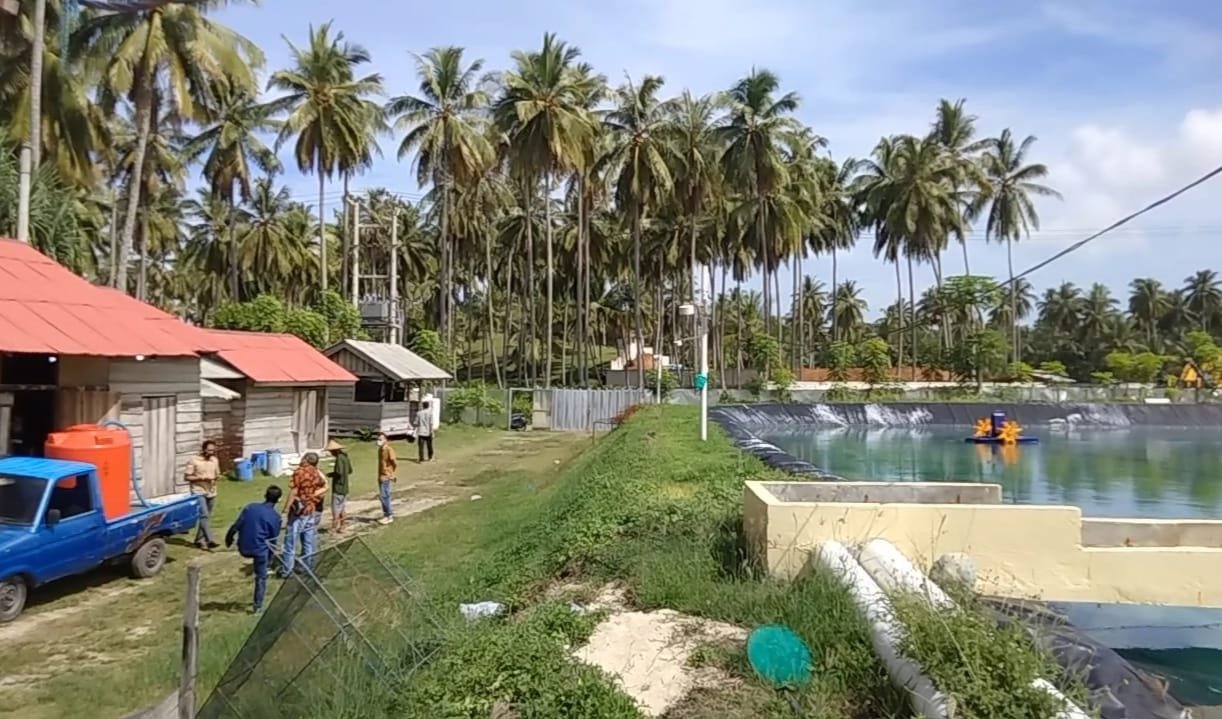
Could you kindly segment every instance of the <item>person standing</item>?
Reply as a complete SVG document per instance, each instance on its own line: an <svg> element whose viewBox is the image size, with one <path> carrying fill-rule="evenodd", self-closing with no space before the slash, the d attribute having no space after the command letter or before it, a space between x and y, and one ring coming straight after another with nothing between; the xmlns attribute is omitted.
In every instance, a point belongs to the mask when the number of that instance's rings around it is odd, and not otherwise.
<svg viewBox="0 0 1222 719"><path fill-rule="evenodd" d="M205 440L202 445L200 453L188 462L184 475L191 494L201 497L201 512L194 543L198 548L210 551L216 549L219 545L214 539L210 525L210 518L214 511L217 494L217 486L220 475L219 459L216 452L217 444L211 440Z"/></svg>
<svg viewBox="0 0 1222 719"><path fill-rule="evenodd" d="M393 522L392 497L391 490L392 486L397 480L397 457L385 433L379 433L377 438L378 452L379 495L384 516L378 521L382 524L388 524Z"/></svg>
<svg viewBox="0 0 1222 719"><path fill-rule="evenodd" d="M286 512L288 530L285 538L281 574L284 578L290 577L296 564L297 543L301 543L301 559L308 566L312 568L317 550L319 525L322 505L327 492L327 481L318 468L319 457L315 452L309 452L304 455L291 480Z"/></svg>
<svg viewBox="0 0 1222 719"><path fill-rule="evenodd" d="M429 400L424 400L416 414L415 427L418 451L418 460L421 464L426 461L432 461L434 457L433 438L433 413Z"/></svg>
<svg viewBox="0 0 1222 719"><path fill-rule="evenodd" d="M352 471L351 461L342 444L332 438L325 449L330 452L334 459L334 465L330 474L332 498L331 505L331 533L340 534L345 531L346 511L346 499L349 492L349 482Z"/></svg>
<svg viewBox="0 0 1222 719"><path fill-rule="evenodd" d="M261 611L265 597L271 557L275 550L282 525L280 516L276 506L282 495L281 489L274 484L265 491L263 502L252 502L244 507L225 536L225 548L232 547L236 536L240 556L251 559L253 564L254 588L252 614Z"/></svg>

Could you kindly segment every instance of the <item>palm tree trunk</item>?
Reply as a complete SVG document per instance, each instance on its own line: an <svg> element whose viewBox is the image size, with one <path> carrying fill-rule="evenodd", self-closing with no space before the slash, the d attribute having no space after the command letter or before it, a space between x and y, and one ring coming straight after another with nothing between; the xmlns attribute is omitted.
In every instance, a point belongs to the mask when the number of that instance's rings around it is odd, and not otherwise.
<svg viewBox="0 0 1222 719"><path fill-rule="evenodd" d="M801 369L805 366L806 344L805 305L802 295L803 258L799 253L795 257L794 300L795 305L791 308L791 315L795 317L797 334L797 340L795 353L797 360L795 371L795 375L800 375Z"/></svg>
<svg viewBox="0 0 1222 719"><path fill-rule="evenodd" d="M588 304L586 306L583 288L586 269L584 241L584 182L582 176L577 174L577 230L576 246L577 254L576 263L577 267L576 290L576 349L577 383L583 387L587 386L587 358L586 345Z"/></svg>
<svg viewBox="0 0 1222 719"><path fill-rule="evenodd" d="M452 314L451 309L453 288L452 287L452 249L450 245L449 230L449 210L450 210L448 177L443 177L440 188L441 194L441 208L439 228L439 246L441 257L442 272L440 318L439 322L441 338L448 351L452 345Z"/></svg>
<svg viewBox="0 0 1222 719"><path fill-rule="evenodd" d="M633 210L632 225L633 251L633 275L634 319L637 348L637 357L636 362L638 389L644 389L643 317L641 306L641 210L637 208Z"/></svg>
<svg viewBox="0 0 1222 719"><path fill-rule="evenodd" d="M321 280L321 289L325 292L328 288L328 257L325 230L325 223L324 204L326 175L319 168L318 172L319 192L318 223L319 265Z"/></svg>
<svg viewBox="0 0 1222 719"><path fill-rule="evenodd" d="M969 276L971 275L967 242L965 237L961 242L964 265L964 273Z"/></svg>
<svg viewBox="0 0 1222 719"><path fill-rule="evenodd" d="M768 243L764 235L765 222L764 221L762 192L757 190L756 227L757 240L760 244L761 248L763 283L764 321L764 333L769 335L771 326L771 294L769 278L770 264L770 256Z"/></svg>
<svg viewBox="0 0 1222 719"><path fill-rule="evenodd" d="M904 319L903 296L900 266L897 258L894 264L895 268L897 295L897 318L899 325L897 335L897 345L898 365L903 367L904 359ZM896 376L897 380L901 377L900 373L897 371Z"/></svg>
<svg viewBox="0 0 1222 719"><path fill-rule="evenodd" d="M1007 256L1010 296L1011 339L1012 345L1012 355L1015 362L1021 361L1021 352L1018 334L1018 330L1016 308L1016 288L1014 278L1012 252L1012 242L1008 235L1006 240L1007 250Z"/></svg>
<svg viewBox="0 0 1222 719"><path fill-rule="evenodd" d="M554 316L553 281L554 277L553 234L551 215L551 173L545 173L544 182L545 188L544 197L547 277L546 282L546 320L544 330L545 373L544 380L544 388L550 388L552 380Z"/></svg>
<svg viewBox="0 0 1222 719"><path fill-rule="evenodd" d="M916 381L917 377L918 353L916 311L916 307L912 258L910 254L907 256L909 295L911 303L910 314L912 349L911 353L913 364L911 372L912 377L912 381Z"/></svg>
<svg viewBox="0 0 1222 719"><path fill-rule="evenodd" d="M146 300L147 294L148 242L149 234L147 216L143 216L140 225L140 252L138 266L136 297L142 301Z"/></svg>
<svg viewBox="0 0 1222 719"><path fill-rule="evenodd" d="M525 296L527 305L525 322L526 338L526 354L524 358L529 386L533 387L536 383L535 361L536 331L534 295L535 288L534 273L533 214L533 183L528 182L525 186L525 194L527 259Z"/></svg>
<svg viewBox="0 0 1222 719"><path fill-rule="evenodd" d="M511 244L510 252L506 260L506 277L504 301L505 307L504 339L502 357L510 358L510 340L513 323L513 310L515 294L513 290L513 278L514 258L516 254L517 245L516 238ZM521 357L519 357L515 367L519 381L522 375L521 366ZM506 371L506 383L509 384L508 365Z"/></svg>
<svg viewBox="0 0 1222 719"><path fill-rule="evenodd" d="M350 271L352 239L350 193L350 173L344 172L342 178L343 183L342 204L342 215L340 223L341 243L341 256L340 291L341 295L352 296L359 302L360 298L356 296L356 289L347 286L350 281Z"/></svg>
<svg viewBox="0 0 1222 719"><path fill-rule="evenodd" d="M725 296L729 272L729 264L723 264L721 268L722 283L720 284L721 294L713 294L717 299L717 310L715 314L715 319L717 354L718 361L717 365L721 389L724 391L727 387L725 375L726 362L724 337L725 331Z"/></svg>
<svg viewBox="0 0 1222 719"><path fill-rule="evenodd" d="M779 267L782 259L778 256L777 266L772 273L772 278L774 289L774 308L776 315L776 326L778 346L783 347L784 339L783 334L784 328L784 324L782 320L782 309L780 284L779 275Z"/></svg>
<svg viewBox="0 0 1222 719"><path fill-rule="evenodd" d="M831 289L832 292L831 297L831 322L832 342L839 341L838 322L837 314L835 311L835 300L837 288L838 274L838 254L836 248L833 247L831 253L832 264Z"/></svg>
<svg viewBox="0 0 1222 719"><path fill-rule="evenodd" d="M743 369L742 337L743 323L742 314L743 306L743 302L741 286L741 281L736 278L736 287L734 301L736 312L735 341L735 350L737 375L736 382L736 386L741 387L741 377Z"/></svg>
<svg viewBox="0 0 1222 719"><path fill-rule="evenodd" d="M137 138L132 160L132 172L128 180L128 196L115 276L115 287L125 293L128 293L127 280L129 259L133 249L137 218L140 207L143 170L151 131L152 115L152 77L146 69L139 68L135 80L136 84L135 107L135 126Z"/></svg>
<svg viewBox="0 0 1222 719"><path fill-rule="evenodd" d="M243 299L240 291L241 287L240 273L238 268L239 257L236 233L236 222L235 211L230 200L229 225L228 229L229 269L230 291L232 301L240 303Z"/></svg>
<svg viewBox="0 0 1222 719"><path fill-rule="evenodd" d="M566 386L568 381L568 369L567 365L568 355L567 351L568 347L568 315L569 303L566 301L562 303L561 332L561 350L560 371L561 369L560 382L561 386Z"/></svg>
<svg viewBox="0 0 1222 719"><path fill-rule="evenodd" d="M492 252L493 239L491 230L487 230L485 234L485 257L487 277L487 296L485 302L488 326L487 330L489 351L498 388L504 388L495 345L495 323L493 307L494 285L493 257ZM506 263L511 266L511 262Z"/></svg>

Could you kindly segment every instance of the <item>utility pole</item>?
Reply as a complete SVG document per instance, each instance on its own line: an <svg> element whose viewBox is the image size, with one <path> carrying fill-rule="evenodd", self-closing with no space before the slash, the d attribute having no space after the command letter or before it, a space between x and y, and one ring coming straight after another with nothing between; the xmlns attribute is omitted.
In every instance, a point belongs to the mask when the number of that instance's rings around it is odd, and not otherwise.
<svg viewBox="0 0 1222 719"><path fill-rule="evenodd" d="M396 198L392 219L390 250L389 280L390 284L390 305L389 312L391 328L390 333L391 343L398 345L401 341L401 328L399 318L398 263L398 236L399 204Z"/></svg>
<svg viewBox="0 0 1222 719"><path fill-rule="evenodd" d="M360 306L359 279L359 263L361 203L359 199L353 199L353 227L352 250L351 298L353 303L359 310Z"/></svg>

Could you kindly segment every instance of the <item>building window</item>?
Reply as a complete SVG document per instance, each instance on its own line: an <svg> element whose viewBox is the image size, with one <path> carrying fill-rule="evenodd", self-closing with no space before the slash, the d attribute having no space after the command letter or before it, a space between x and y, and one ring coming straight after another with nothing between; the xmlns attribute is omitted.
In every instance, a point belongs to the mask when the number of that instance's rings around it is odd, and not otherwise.
<svg viewBox="0 0 1222 719"><path fill-rule="evenodd" d="M354 390L354 401L360 403L405 402L405 389L402 384L395 382L390 382L379 380L359 379L356 384Z"/></svg>

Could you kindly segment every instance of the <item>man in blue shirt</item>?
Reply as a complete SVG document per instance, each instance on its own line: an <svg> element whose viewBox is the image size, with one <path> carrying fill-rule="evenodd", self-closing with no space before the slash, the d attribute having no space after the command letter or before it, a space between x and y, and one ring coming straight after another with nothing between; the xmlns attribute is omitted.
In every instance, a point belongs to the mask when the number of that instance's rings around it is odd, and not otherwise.
<svg viewBox="0 0 1222 719"><path fill-rule="evenodd" d="M253 613L259 612L262 608L265 595L271 556L274 551L282 527L280 514L276 506L282 495L281 489L273 484L265 492L264 503L253 502L244 507L226 535L225 542L226 548L232 547L236 535L239 555L253 560L253 572L255 581L253 603Z"/></svg>

